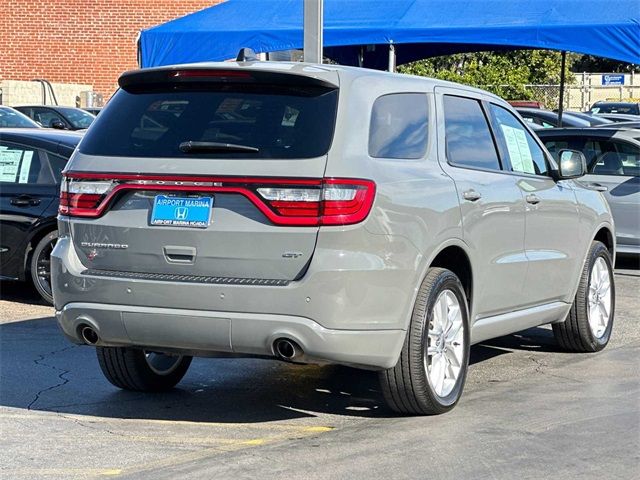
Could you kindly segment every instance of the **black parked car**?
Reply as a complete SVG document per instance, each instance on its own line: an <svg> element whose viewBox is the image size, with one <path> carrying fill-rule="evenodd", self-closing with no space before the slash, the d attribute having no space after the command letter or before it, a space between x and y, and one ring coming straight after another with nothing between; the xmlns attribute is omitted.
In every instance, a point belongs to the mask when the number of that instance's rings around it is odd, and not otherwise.
<svg viewBox="0 0 640 480"><path fill-rule="evenodd" d="M558 114L555 112L547 110L531 108L515 108L521 117L530 124L536 124L545 128L553 128L559 126ZM573 116L569 112L564 112L562 120L564 127L590 127L592 123L587 120Z"/></svg>
<svg viewBox="0 0 640 480"><path fill-rule="evenodd" d="M614 123L613 120L608 119L600 116L589 113L573 111L564 111L563 114L563 123L564 125L567 116L580 118L588 122L592 126L601 126L606 127ZM557 114L557 110L553 112Z"/></svg>
<svg viewBox="0 0 640 480"><path fill-rule="evenodd" d="M0 134L0 278L6 280L31 280L43 298L52 304L49 257L58 235L56 220L62 171L69 157L82 137L82 133L56 131L45 129L1 129Z"/></svg>
<svg viewBox="0 0 640 480"><path fill-rule="evenodd" d="M4 106L0 106L0 128L41 128L40 125L22 113L10 107Z"/></svg>
<svg viewBox="0 0 640 480"><path fill-rule="evenodd" d="M76 130L87 129L96 118L94 115L82 109L73 107L53 106L41 106L18 106L13 108L23 113L43 126L51 128L67 130Z"/></svg>
<svg viewBox="0 0 640 480"><path fill-rule="evenodd" d="M590 108L591 113L599 114L606 113L614 113L625 114L640 115L640 102L622 102L602 101L598 101L592 105L591 110Z"/></svg>
<svg viewBox="0 0 640 480"><path fill-rule="evenodd" d="M605 118L614 122L621 122L640 121L640 116L631 114L609 113L598 113L593 115L600 117Z"/></svg>

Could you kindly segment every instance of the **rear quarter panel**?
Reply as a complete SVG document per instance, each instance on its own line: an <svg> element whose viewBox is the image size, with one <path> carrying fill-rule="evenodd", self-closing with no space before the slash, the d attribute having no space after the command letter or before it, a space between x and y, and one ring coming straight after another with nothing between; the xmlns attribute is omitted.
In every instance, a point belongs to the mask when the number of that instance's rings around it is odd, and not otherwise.
<svg viewBox="0 0 640 480"><path fill-rule="evenodd" d="M376 198L371 212L365 223L347 228L364 229L363 235L379 238L371 243L379 250L368 253L386 265L386 269L367 279L371 286L398 306L393 313L401 317L388 320L404 329L408 325L416 294L430 262L446 246L457 243L463 244L459 205L454 182L441 168L437 160L438 146L435 104L431 87L416 79L410 78L387 81L379 76L361 77L341 84L339 116L334 143L328 157L326 176L364 178L374 180L376 184ZM391 93L424 93L429 99L429 137L427 149L423 158L417 160L373 158L368 155L369 131L372 107L378 97ZM330 235L337 227L321 227L316 254L338 238ZM390 260L401 257L405 263L401 274ZM355 244L350 246L355 252L359 247Z"/></svg>

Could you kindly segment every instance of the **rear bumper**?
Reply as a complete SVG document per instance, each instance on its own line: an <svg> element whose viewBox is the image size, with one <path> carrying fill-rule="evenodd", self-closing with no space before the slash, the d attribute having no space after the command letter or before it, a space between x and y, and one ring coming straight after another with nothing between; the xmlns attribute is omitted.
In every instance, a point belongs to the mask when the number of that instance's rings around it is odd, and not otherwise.
<svg viewBox="0 0 640 480"><path fill-rule="evenodd" d="M57 320L64 333L72 342L82 344L80 330L85 326L90 326L97 332L100 346L138 346L155 348L195 355L205 356L218 353L225 353L267 356L275 356L274 345L276 340L283 338L295 341L304 351L301 361L313 363L330 362L368 368L389 368L395 365L404 340L405 330L341 330L327 329L306 318L280 315L235 313L147 307L85 303L70 303L56 313Z"/></svg>
<svg viewBox="0 0 640 480"><path fill-rule="evenodd" d="M222 352L240 354L273 356L273 341L281 337L296 341L305 352L304 361L322 361L374 368L387 368L395 365L400 353L413 303L417 275L415 268L417 251L404 240L382 235L371 235L364 241L353 241L352 235L366 235L359 229L352 231L341 231L328 241L333 248L318 246L304 278L284 286L260 285L210 284L90 275L78 258L72 243L66 235L60 238L51 256L52 284L59 323L66 335L74 342L81 342L77 327L84 321L96 329L104 346L139 346L178 350L201 356ZM341 244L339 239L348 237L349 241Z"/></svg>

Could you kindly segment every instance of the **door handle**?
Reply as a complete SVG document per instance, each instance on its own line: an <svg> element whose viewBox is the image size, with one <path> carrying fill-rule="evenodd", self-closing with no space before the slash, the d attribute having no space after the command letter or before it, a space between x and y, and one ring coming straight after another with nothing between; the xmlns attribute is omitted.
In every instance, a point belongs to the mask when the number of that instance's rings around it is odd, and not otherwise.
<svg viewBox="0 0 640 480"><path fill-rule="evenodd" d="M608 188L598 183L591 183L587 185L588 187L589 188L595 190L599 192L604 192L608 191Z"/></svg>
<svg viewBox="0 0 640 480"><path fill-rule="evenodd" d="M473 189L471 189L464 192L463 193L463 198L466 200L474 202L480 199L482 196L481 194Z"/></svg>
<svg viewBox="0 0 640 480"><path fill-rule="evenodd" d="M40 204L42 200L26 195L21 195L11 199L10 203L15 206L25 207L30 206L36 206Z"/></svg>
<svg viewBox="0 0 640 480"><path fill-rule="evenodd" d="M536 205L536 204L540 203L540 198L536 196L538 195L532 194L528 194L526 197L526 202L530 204Z"/></svg>

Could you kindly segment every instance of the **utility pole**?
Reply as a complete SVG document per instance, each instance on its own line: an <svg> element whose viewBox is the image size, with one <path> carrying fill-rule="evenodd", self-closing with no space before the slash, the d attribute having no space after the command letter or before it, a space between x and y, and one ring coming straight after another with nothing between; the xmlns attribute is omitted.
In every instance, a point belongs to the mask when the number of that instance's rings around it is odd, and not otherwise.
<svg viewBox="0 0 640 480"><path fill-rule="evenodd" d="M323 0L304 0L303 27L303 48L304 62L315 63L322 63L323 53Z"/></svg>

